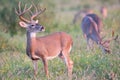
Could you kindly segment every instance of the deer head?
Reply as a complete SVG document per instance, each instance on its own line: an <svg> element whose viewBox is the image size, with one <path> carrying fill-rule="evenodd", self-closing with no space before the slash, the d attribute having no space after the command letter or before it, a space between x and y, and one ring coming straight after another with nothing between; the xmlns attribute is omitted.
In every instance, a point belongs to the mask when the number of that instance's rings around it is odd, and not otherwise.
<svg viewBox="0 0 120 80"><path fill-rule="evenodd" d="M105 52L110 53L111 53L110 45L111 41L115 40L116 41L118 37L118 35L114 36L114 30L112 33L112 37L104 41L102 40L100 44L102 45L105 51Z"/></svg>
<svg viewBox="0 0 120 80"><path fill-rule="evenodd" d="M38 20L34 20L35 18L36 17L40 14L46 10L46 9L45 7L42 11L42 9L38 10L38 9L35 5L31 5L29 8L26 8L27 4L25 4L24 9L21 9L21 2L19 2L18 7L18 11L15 7L15 11L16 13L19 17L21 21L19 23L21 27L26 28L27 31L32 32L38 32L46 30L44 28L44 27L39 24L38 25ZM24 14L28 12L29 11L31 15L30 20L28 20L22 16L24 15ZM35 7L35 11L34 14L31 10L31 8L34 6Z"/></svg>

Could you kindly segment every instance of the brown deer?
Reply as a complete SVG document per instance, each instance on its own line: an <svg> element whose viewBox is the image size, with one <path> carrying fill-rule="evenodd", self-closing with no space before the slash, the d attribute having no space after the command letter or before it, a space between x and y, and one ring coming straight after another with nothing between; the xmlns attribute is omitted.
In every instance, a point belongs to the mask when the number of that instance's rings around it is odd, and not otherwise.
<svg viewBox="0 0 120 80"><path fill-rule="evenodd" d="M64 32L57 32L46 36L40 37L36 37L36 33L39 32L44 31L44 27L39 24L38 25L38 20L35 21L34 18L38 15L45 11L45 9L41 10L43 9L38 10L38 8L34 5L36 12L34 13L29 10L33 7L31 6L28 8L27 9L25 5L25 9L24 7L23 12L20 5L22 4L19 1L18 10L16 8L16 13L19 17L21 21L19 23L21 27L26 28L27 34L26 33L27 37L27 43L26 52L28 56L32 59L34 66L34 75L38 74L37 73L37 62L40 58L41 59L44 65L44 69L47 77L49 76L48 67L48 60L52 59L58 56L59 57L65 61L68 71L68 75L70 78L72 74L73 62L70 58L69 55L71 54L69 54L72 47L72 43L73 44L71 36L67 34ZM27 12L30 11L32 15L31 16L30 20L25 19L23 15L25 15L23 14Z"/></svg>
<svg viewBox="0 0 120 80"><path fill-rule="evenodd" d="M85 16L82 20L81 26L85 39L86 37L88 48L92 48L91 47L89 40L92 39L90 40L97 42L95 43L99 44L100 48L102 49L103 53L110 52L109 45L112 40L116 38L113 37L107 40L103 41L101 37L100 36L101 29L102 25L102 22L100 18L95 14L89 14Z"/></svg>
<svg viewBox="0 0 120 80"><path fill-rule="evenodd" d="M104 5L102 8L101 6L100 13L101 13L103 18L106 18L107 16L107 12L108 12L106 7Z"/></svg>

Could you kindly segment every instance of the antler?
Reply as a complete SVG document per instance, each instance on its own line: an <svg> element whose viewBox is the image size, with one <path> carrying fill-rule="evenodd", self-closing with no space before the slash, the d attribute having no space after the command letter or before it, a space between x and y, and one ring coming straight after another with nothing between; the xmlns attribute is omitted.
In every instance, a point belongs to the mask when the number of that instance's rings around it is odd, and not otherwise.
<svg viewBox="0 0 120 80"><path fill-rule="evenodd" d="M39 9L35 6L34 2L33 5L35 8L35 13L34 13L30 10L32 17L31 15L31 20L32 20L37 16L46 10L46 9L45 7L42 11L42 9L38 10Z"/></svg>
<svg viewBox="0 0 120 80"><path fill-rule="evenodd" d="M40 14L46 10L46 9L45 7L42 11L42 9L38 10L38 9L33 3L33 5L35 8L35 13L33 13L30 9L32 8L32 4L29 8L26 8L27 5L25 3L25 6L22 12L21 6L21 2L19 2L18 7L19 8L18 11L15 7L15 11L17 15L18 15L21 20L26 22L29 23L32 21L35 21L33 19ZM31 21L28 20L23 17L24 16L22 15L28 11L30 11L31 15Z"/></svg>
<svg viewBox="0 0 120 80"><path fill-rule="evenodd" d="M24 18L23 15L25 13L31 9L32 8L32 4L29 8L26 8L27 5L25 3L25 6L22 12L21 6L21 2L19 2L18 7L19 8L18 11L15 7L15 11L16 13L22 21L24 21L28 23L30 23L30 21Z"/></svg>

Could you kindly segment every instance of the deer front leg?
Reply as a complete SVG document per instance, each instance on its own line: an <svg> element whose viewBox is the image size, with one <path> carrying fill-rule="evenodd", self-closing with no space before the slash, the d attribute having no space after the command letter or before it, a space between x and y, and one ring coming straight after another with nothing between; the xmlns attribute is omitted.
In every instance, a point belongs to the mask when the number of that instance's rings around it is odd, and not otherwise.
<svg viewBox="0 0 120 80"><path fill-rule="evenodd" d="M44 65L44 70L47 77L49 77L48 64L48 63L46 58L42 58L42 61Z"/></svg>
<svg viewBox="0 0 120 80"><path fill-rule="evenodd" d="M37 60L32 60L34 69L34 75L36 76L37 75L38 67Z"/></svg>

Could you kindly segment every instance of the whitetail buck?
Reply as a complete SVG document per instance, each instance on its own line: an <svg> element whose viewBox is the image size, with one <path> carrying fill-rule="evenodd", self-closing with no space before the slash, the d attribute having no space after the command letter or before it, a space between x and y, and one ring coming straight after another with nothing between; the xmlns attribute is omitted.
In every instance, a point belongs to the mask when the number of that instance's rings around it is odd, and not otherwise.
<svg viewBox="0 0 120 80"><path fill-rule="evenodd" d="M46 36L40 37L36 37L36 33L42 31L44 31L44 27L40 25L39 26L37 19L35 22L34 18L38 15L45 11L45 9L41 10L43 9L38 10L35 6L36 5L34 5L36 12L34 13L30 11L31 7L33 6L31 6L28 8L26 8L26 5L22 12L22 10L20 4L19 2L18 9L18 11L16 8L16 13L19 17L21 21L19 23L21 27L26 28L27 34L26 33L27 37L27 43L26 52L28 56L32 59L34 66L34 73L36 76L37 72L37 61L41 58L44 65L44 69L47 77L48 75L49 77L48 66L48 60L52 59L58 56L59 57L62 59L64 59L68 70L68 76L72 77L71 76L72 74L73 62L70 58L69 55L71 54L69 54L72 47L72 42L73 44L71 36L67 34L64 32L57 32ZM29 10L31 13L32 14L31 16L31 20L28 20L23 17L24 13L28 12Z"/></svg>
<svg viewBox="0 0 120 80"><path fill-rule="evenodd" d="M81 26L85 39L86 37L88 48L92 47L91 46L89 40L92 39L90 40L97 42L95 43L99 44L101 49L102 49L103 53L110 52L109 45L111 40L112 42L112 40L116 38L113 38L113 37L105 41L104 42L100 36L100 33L102 25L101 19L95 14L89 14L85 16L82 20Z"/></svg>

